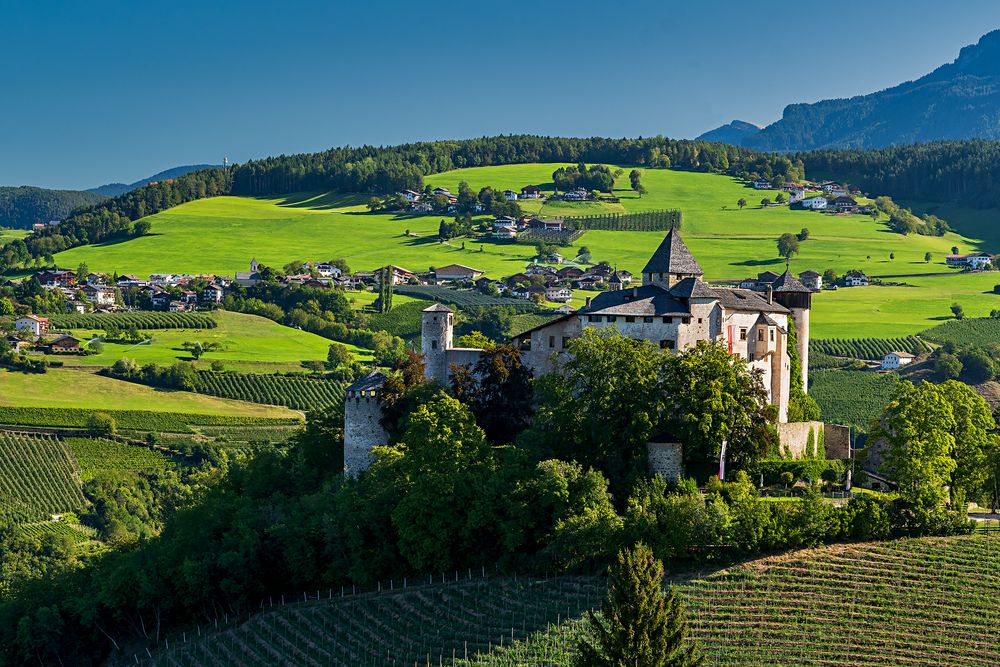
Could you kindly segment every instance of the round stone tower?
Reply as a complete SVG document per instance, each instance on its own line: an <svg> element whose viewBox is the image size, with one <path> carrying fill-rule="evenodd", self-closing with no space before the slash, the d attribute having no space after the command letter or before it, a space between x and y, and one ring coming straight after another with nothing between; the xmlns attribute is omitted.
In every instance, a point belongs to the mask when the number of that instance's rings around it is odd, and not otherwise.
<svg viewBox="0 0 1000 667"><path fill-rule="evenodd" d="M795 322L796 339L801 368L801 373L804 391L808 392L809 342L809 315L811 307L811 297L812 291L806 287L787 270L772 284L774 300L789 309Z"/></svg>
<svg viewBox="0 0 1000 667"><path fill-rule="evenodd" d="M449 349L453 347L453 337L454 315L452 310L442 304L436 304L423 310L421 334L422 346L422 353L425 365L425 375L428 381L436 381L442 384L447 384L448 368L447 353Z"/></svg>

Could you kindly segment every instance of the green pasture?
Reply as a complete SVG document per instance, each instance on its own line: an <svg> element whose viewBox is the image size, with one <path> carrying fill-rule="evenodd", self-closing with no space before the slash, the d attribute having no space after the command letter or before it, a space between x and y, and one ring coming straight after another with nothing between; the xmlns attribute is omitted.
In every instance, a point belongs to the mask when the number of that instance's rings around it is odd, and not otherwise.
<svg viewBox="0 0 1000 667"><path fill-rule="evenodd" d="M30 231L26 230L12 229L0 229L0 244L2 244L19 238L23 238L30 234Z"/></svg>
<svg viewBox="0 0 1000 667"><path fill-rule="evenodd" d="M605 210L639 211L679 207L683 214L683 236L705 271L706 280L735 280L766 270L784 271L785 261L776 255L775 239L780 234L808 228L811 234L789 265L794 272L832 269L841 274L853 268L894 281L912 283L916 288L859 288L817 297L813 319L816 336L903 335L934 325L936 317L946 316L951 300L962 298L969 314L987 313L995 304L984 293L991 278L955 273L944 266L944 257L954 245L962 251L996 248L989 212L956 211L963 222L956 225L966 236L951 232L943 237L903 236L890 232L883 223L861 215L830 215L808 211L791 211L787 206L762 208L759 200L777 193L752 190L729 176L646 168L642 180L649 193L641 198L629 189L615 190L621 204L565 203L549 206L527 199L524 208L546 215L584 215ZM278 267L293 259L312 260L345 257L354 270L372 269L390 262L414 271L459 262L500 278L523 269L533 253L531 246L464 240L440 244L435 239L440 216L397 216L367 213L362 195L301 194L276 198L221 197L192 202L150 217L152 234L134 240L79 247L56 256L59 265L72 267L85 260L92 269L142 275L157 271L228 274L246 269L251 258ZM590 247L594 261L604 260L638 274L664 234L657 232L589 231L573 245ZM462 179L477 189L485 185L515 189L531 183L551 191L551 173L559 164L535 164L463 169L427 177L428 184L456 189ZM356 307L362 307L375 294L353 293ZM938 206L936 212L948 219L949 207ZM736 205L742 197L750 204L741 211ZM627 186L627 168L618 185Z"/></svg>
<svg viewBox="0 0 1000 667"><path fill-rule="evenodd" d="M30 374L0 370L0 405L18 407L76 408L103 410L146 410L183 413L293 418L299 414L284 408L250 403L179 391L159 389L97 375L92 369L61 368L51 370L44 374Z"/></svg>
<svg viewBox="0 0 1000 667"><path fill-rule="evenodd" d="M59 358L66 366L89 367L106 367L123 357L131 358L140 366L148 363L169 364L178 361L191 361L190 353L180 348L184 342L219 343L223 349L205 353L199 364L206 367L213 361L222 361L227 369L247 372L302 371L300 361L325 359L331 341L318 335L284 326L262 317L226 311L217 311L214 315L220 324L214 329L170 329L144 331L152 336L151 342L135 345L131 344L103 343L103 353L86 356L58 355L51 358ZM82 340L87 341L104 332L92 330L77 330L72 333ZM360 360L371 360L370 351L347 345Z"/></svg>

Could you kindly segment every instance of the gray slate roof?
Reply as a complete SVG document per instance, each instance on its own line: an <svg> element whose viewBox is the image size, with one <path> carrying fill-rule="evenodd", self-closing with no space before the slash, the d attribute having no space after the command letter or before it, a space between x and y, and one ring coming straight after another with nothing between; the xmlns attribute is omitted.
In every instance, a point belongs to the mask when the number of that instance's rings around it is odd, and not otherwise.
<svg viewBox="0 0 1000 667"><path fill-rule="evenodd" d="M732 288L716 287L712 288L722 305L729 310L748 311L752 312L789 313L789 310L777 302L769 303L763 294L751 290Z"/></svg>
<svg viewBox="0 0 1000 667"><path fill-rule="evenodd" d="M424 308L422 312L446 312L450 313L453 312L450 308L440 303L436 303L428 308Z"/></svg>
<svg viewBox="0 0 1000 667"><path fill-rule="evenodd" d="M354 391L366 391L377 390L381 388L387 379L386 375L379 371L372 371L367 375L348 386L345 391L349 392Z"/></svg>
<svg viewBox="0 0 1000 667"><path fill-rule="evenodd" d="M658 286L652 285L647 285L635 288L603 292L592 299L591 305L578 311L579 314L594 314L640 316L689 315L688 307L672 296L669 292Z"/></svg>
<svg viewBox="0 0 1000 667"><path fill-rule="evenodd" d="M796 292L809 293L812 291L803 285L788 269L772 283L772 287L775 292Z"/></svg>
<svg viewBox="0 0 1000 667"><path fill-rule="evenodd" d="M704 275L703 271L676 230L672 228L668 233L643 269L642 273L664 273Z"/></svg>
<svg viewBox="0 0 1000 667"><path fill-rule="evenodd" d="M683 278L668 291L671 295L677 298L718 298L715 292L706 284L694 277Z"/></svg>

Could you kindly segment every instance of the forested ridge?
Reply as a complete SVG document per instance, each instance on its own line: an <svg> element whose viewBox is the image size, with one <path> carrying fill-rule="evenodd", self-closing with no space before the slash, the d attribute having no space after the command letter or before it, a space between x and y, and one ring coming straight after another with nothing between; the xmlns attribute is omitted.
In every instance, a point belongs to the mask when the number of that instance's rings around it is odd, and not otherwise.
<svg viewBox="0 0 1000 667"><path fill-rule="evenodd" d="M37 223L63 219L75 209L95 204L105 199L103 195L97 193L66 190L57 190L26 186L19 187L0 187L0 225L17 229L26 229Z"/></svg>

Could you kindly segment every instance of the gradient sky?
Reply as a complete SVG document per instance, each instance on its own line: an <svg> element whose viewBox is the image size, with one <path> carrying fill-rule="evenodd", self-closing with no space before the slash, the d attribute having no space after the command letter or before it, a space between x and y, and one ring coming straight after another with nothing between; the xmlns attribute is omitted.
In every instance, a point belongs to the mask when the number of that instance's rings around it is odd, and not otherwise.
<svg viewBox="0 0 1000 667"><path fill-rule="evenodd" d="M1000 25L1000 3L995 0L841 0L831 3L676 0L612 2L345 2L173 0L169 2L42 0L0 3L0 63L4 80L0 102L0 184L86 189L110 181L130 182L173 166L317 150L343 144L392 144L404 141L527 132L571 136L693 136L736 118L765 124L778 119L785 104L870 92L918 77L955 58L960 48Z"/></svg>

